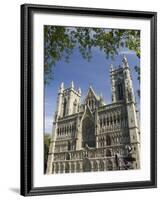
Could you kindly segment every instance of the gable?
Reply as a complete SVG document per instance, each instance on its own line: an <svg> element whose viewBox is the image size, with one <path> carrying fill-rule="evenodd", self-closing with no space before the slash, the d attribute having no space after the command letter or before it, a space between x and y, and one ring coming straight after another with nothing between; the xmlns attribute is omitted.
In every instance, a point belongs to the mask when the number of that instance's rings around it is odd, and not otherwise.
<svg viewBox="0 0 161 200"><path fill-rule="evenodd" d="M98 101L98 97L95 93L92 87L91 88L91 85L89 89L86 97L85 100L92 99L94 99Z"/></svg>

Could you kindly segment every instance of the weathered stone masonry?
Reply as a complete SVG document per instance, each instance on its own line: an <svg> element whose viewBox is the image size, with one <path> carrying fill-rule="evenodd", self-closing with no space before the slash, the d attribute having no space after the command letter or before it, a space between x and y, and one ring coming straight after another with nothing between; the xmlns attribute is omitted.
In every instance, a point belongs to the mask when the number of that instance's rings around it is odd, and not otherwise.
<svg viewBox="0 0 161 200"><path fill-rule="evenodd" d="M83 103L80 102L81 94L81 89L75 90L73 81L71 82L71 86L65 89L63 82L61 85L58 93L57 104L57 110L54 117L52 137L48 157L47 174L94 171L122 170L127 169L140 169L140 134L137 116L135 96L134 93L130 70L126 57L124 56L121 64L117 69L110 65L110 73L112 89L112 104L105 104L102 97L96 95L92 87L90 86Z"/></svg>

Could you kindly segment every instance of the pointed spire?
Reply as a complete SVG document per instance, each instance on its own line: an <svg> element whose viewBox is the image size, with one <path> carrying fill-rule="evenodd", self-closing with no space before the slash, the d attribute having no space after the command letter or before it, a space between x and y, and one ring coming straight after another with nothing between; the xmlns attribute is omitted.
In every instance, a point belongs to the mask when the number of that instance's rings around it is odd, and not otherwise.
<svg viewBox="0 0 161 200"><path fill-rule="evenodd" d="M90 82L89 87L89 91L95 92L94 91L92 87L92 84Z"/></svg>
<svg viewBox="0 0 161 200"><path fill-rule="evenodd" d="M81 88L79 86L78 91L78 93L81 94Z"/></svg>
<svg viewBox="0 0 161 200"><path fill-rule="evenodd" d="M127 58L125 54L123 54L123 58L122 61L124 64L128 64L128 62Z"/></svg>
<svg viewBox="0 0 161 200"><path fill-rule="evenodd" d="M71 88L74 89L74 83L72 79L71 84Z"/></svg>
<svg viewBox="0 0 161 200"><path fill-rule="evenodd" d="M64 89L64 82L62 82L59 89L59 92L62 93Z"/></svg>
<svg viewBox="0 0 161 200"><path fill-rule="evenodd" d="M114 69L113 64L111 64L110 67L110 71L111 73Z"/></svg>
<svg viewBox="0 0 161 200"><path fill-rule="evenodd" d="M60 86L61 89L64 89L64 82L62 82Z"/></svg>
<svg viewBox="0 0 161 200"><path fill-rule="evenodd" d="M100 96L100 100L103 100L103 96L101 91Z"/></svg>
<svg viewBox="0 0 161 200"><path fill-rule="evenodd" d="M125 54L123 55L122 64L123 68L128 67L129 67L127 58Z"/></svg>
<svg viewBox="0 0 161 200"><path fill-rule="evenodd" d="M90 81L89 86L89 88L93 89L92 88L92 83Z"/></svg>

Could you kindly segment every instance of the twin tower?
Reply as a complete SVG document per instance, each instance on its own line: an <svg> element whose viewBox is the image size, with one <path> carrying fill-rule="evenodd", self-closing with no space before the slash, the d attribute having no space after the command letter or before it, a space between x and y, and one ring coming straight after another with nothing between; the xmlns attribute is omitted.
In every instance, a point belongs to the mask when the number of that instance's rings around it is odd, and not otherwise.
<svg viewBox="0 0 161 200"><path fill-rule="evenodd" d="M61 85L58 92L57 103L57 107L53 124L53 130L48 157L47 174L56 173L84 172L87 171L97 171L129 169L136 169L140 168L140 133L137 116L135 98L130 70L127 59L124 55L121 65L115 69L111 64L110 68L110 72L112 96L112 102L109 104L105 104L102 97L97 95L96 94L91 86L90 86L87 94L83 102L80 102L81 93L81 89L76 90L72 81L70 88L64 88L63 82ZM127 165L127 158L132 161ZM130 151L130 159L127 146Z"/></svg>
<svg viewBox="0 0 161 200"><path fill-rule="evenodd" d="M115 69L112 64L110 67L111 87L112 93L112 103L115 103L120 101L131 102L135 102L135 98L133 86L131 77L130 70L126 56L124 56L122 60L122 65L119 66L119 68ZM64 87L64 83L62 82L58 92L57 105L57 111L55 116L60 118L77 113L79 112L80 106L81 89L75 90L73 81L72 80L70 87L65 89ZM95 95L95 96L97 100L102 100L102 96L99 96ZM93 90L91 86L90 85L90 89ZM97 105L100 106L99 102Z"/></svg>

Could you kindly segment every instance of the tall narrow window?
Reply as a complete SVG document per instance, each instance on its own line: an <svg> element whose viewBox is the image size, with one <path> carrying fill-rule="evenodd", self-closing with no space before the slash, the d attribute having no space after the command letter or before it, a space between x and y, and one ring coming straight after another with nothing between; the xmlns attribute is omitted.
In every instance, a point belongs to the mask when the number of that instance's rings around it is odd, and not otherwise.
<svg viewBox="0 0 161 200"><path fill-rule="evenodd" d="M118 96L118 100L123 100L123 86L120 82L117 86Z"/></svg>
<svg viewBox="0 0 161 200"><path fill-rule="evenodd" d="M63 112L63 116L67 115L66 114L66 107L67 103L66 99L64 99Z"/></svg>
<svg viewBox="0 0 161 200"><path fill-rule="evenodd" d="M68 143L68 151L71 150L71 144L69 140Z"/></svg>
<svg viewBox="0 0 161 200"><path fill-rule="evenodd" d="M77 112L77 100L75 100L73 104L73 114Z"/></svg>
<svg viewBox="0 0 161 200"><path fill-rule="evenodd" d="M106 136L106 144L107 146L111 145L111 140L110 136Z"/></svg>

